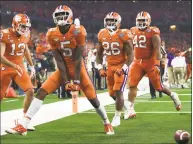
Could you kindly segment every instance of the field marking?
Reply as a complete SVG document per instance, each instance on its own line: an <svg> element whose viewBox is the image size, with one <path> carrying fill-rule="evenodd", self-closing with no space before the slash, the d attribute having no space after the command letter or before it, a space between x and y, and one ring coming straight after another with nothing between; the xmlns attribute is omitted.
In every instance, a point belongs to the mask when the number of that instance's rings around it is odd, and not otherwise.
<svg viewBox="0 0 193 144"><path fill-rule="evenodd" d="M150 99L151 97L151 95L149 94L144 94L147 96L141 96L135 98L137 99ZM178 94L180 97L191 96L193 94ZM164 97L169 97L166 95L164 95ZM159 98L159 96L155 97L158 98ZM160 97L160 99L161 99L161 98Z"/></svg>
<svg viewBox="0 0 193 144"><path fill-rule="evenodd" d="M15 99L13 100L8 100L3 102L10 102L17 101L19 99Z"/></svg>
<svg viewBox="0 0 193 144"><path fill-rule="evenodd" d="M157 101L143 100L138 100L134 101L137 102L134 104L139 103L173 103L173 101ZM187 103L191 103L193 101L182 101L180 102ZM109 105L105 107L111 107L115 105Z"/></svg>
<svg viewBox="0 0 193 144"><path fill-rule="evenodd" d="M184 95L188 95L186 96L191 95L193 94L191 94L177 94L181 96Z"/></svg>
<svg viewBox="0 0 193 144"><path fill-rule="evenodd" d="M187 114L191 114L192 112L187 111L181 112L171 111L165 112L161 111L157 112L156 111L154 112L137 112L135 113L140 113L144 114L142 113L147 114L176 114L176 113L180 114L184 113ZM95 110L93 111L85 112L80 112L82 113L86 113L90 114L94 113L92 114L96 113ZM115 113L115 111L107 111L107 113Z"/></svg>

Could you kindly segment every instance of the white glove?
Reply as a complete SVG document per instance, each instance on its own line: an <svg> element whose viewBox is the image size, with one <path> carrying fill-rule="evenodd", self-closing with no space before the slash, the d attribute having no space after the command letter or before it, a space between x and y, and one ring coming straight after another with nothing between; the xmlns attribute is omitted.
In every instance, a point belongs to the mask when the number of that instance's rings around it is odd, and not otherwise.
<svg viewBox="0 0 193 144"><path fill-rule="evenodd" d="M35 77L36 72L34 66L29 66L29 68L31 72L30 77L33 78Z"/></svg>
<svg viewBox="0 0 193 144"><path fill-rule="evenodd" d="M74 21L75 27L76 28L80 28L80 21L77 17Z"/></svg>

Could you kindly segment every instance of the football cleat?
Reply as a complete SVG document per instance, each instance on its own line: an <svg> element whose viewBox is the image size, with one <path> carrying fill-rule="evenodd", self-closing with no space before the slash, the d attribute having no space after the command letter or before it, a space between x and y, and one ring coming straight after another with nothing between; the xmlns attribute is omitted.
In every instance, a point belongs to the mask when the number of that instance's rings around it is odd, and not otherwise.
<svg viewBox="0 0 193 144"><path fill-rule="evenodd" d="M132 110L125 110L124 113L124 120L131 119L136 117L136 113L134 109Z"/></svg>
<svg viewBox="0 0 193 144"><path fill-rule="evenodd" d="M171 97L171 98L173 101L176 109L178 112L181 108L181 102L179 98L177 93L172 92Z"/></svg>
<svg viewBox="0 0 193 144"><path fill-rule="evenodd" d="M114 131L112 126L109 122L108 124L105 124L104 127L105 133L108 135L113 135L114 133Z"/></svg>
<svg viewBox="0 0 193 144"><path fill-rule="evenodd" d="M114 117L111 123L112 126L115 127L120 125L120 117L118 116L114 116Z"/></svg>
<svg viewBox="0 0 193 144"><path fill-rule="evenodd" d="M24 136L27 135L27 129L22 126L21 124L17 124L14 128L11 128L4 131L10 134L19 134Z"/></svg>
<svg viewBox="0 0 193 144"><path fill-rule="evenodd" d="M27 130L30 131L35 131L35 127L31 125L30 126L30 122L27 127Z"/></svg>

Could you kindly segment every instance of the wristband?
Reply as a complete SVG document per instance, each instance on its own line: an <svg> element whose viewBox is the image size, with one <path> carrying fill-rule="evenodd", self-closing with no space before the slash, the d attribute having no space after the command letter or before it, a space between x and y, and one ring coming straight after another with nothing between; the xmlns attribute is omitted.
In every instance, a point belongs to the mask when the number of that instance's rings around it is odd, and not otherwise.
<svg viewBox="0 0 193 144"><path fill-rule="evenodd" d="M124 64L122 68L124 72L125 71L129 68L128 67L127 64Z"/></svg>
<svg viewBox="0 0 193 144"><path fill-rule="evenodd" d="M98 70L104 69L103 68L102 64L98 64L97 66Z"/></svg>
<svg viewBox="0 0 193 144"><path fill-rule="evenodd" d="M78 85L80 84L80 80L73 80L74 85L75 84L79 84Z"/></svg>

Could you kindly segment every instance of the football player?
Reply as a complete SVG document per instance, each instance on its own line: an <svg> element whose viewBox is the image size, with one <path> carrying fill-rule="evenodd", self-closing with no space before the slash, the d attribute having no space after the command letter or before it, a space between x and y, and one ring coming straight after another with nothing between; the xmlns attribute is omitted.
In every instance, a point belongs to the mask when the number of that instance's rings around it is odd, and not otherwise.
<svg viewBox="0 0 193 144"><path fill-rule="evenodd" d="M153 86L157 91L161 91L166 94L173 100L176 109L178 112L181 108L181 103L178 97L178 95L162 85L162 83L160 79L160 58L161 60L160 53L161 42L160 35L160 30L156 27L154 27L150 26L151 20L150 14L146 12L142 11L143 12L138 13L136 19L136 26L131 28L131 31L134 37L133 39L134 51L134 60L131 65L130 67L129 74L129 92L128 96L129 104L129 109L128 114L123 118L126 119L131 118L136 116L136 114L134 110L134 101L137 94L137 86L139 82L146 73L148 76Z"/></svg>
<svg viewBox="0 0 193 144"><path fill-rule="evenodd" d="M98 34L98 41L99 43L97 49L97 56L98 68L101 76L107 76L107 83L109 94L116 102L116 109L114 117L111 123L113 127L114 126L119 126L120 124L120 118L122 109L125 104L125 108L127 108L127 106L124 102L123 92L126 84L127 83L128 73L128 68L131 63L133 59L133 51L132 36L131 32L127 29L120 29L121 21L121 17L118 13L114 12L110 12L112 13L108 13L104 19L104 27L106 28L101 29ZM103 53L104 51L107 57L107 63L108 67L107 72L103 69L102 65L103 59Z"/></svg>
<svg viewBox="0 0 193 144"><path fill-rule="evenodd" d="M77 20L76 24L73 24L73 15L72 11L69 7L64 5L59 5L56 9L53 14L53 19L57 27L49 29L46 35L47 41L51 46L52 51L57 64L58 68L43 84L39 90L38 90L36 98L34 98L26 114L26 117L14 128L10 129L9 133L15 134L16 133L23 135L27 134L26 128L28 124L32 118L41 107L44 99L47 95L55 91L61 84L65 84L66 90L74 91L78 91L81 89L84 93L97 112L100 116L104 123L105 133L111 135L115 133L108 119L105 108L100 103L98 99L93 85L88 75L85 65L83 61L82 54L84 48L86 37L86 30Z"/></svg>
<svg viewBox="0 0 193 144"><path fill-rule="evenodd" d="M25 14L18 14L13 17L12 24L12 28L5 29L1 31L0 36L0 40L1 46L0 50L1 54L0 61L1 59L1 72L0 83L1 81L0 88L1 93L0 97L1 101L5 96L6 92L12 80L23 90L26 94L24 101L24 107L23 111L25 116L25 114L32 100L34 92L34 87L31 82L31 77L32 79L35 75L35 71L30 52L27 44L30 39L30 29L31 25L29 17ZM26 71L23 62L23 58L24 56L29 65L31 72L30 77Z"/></svg>

